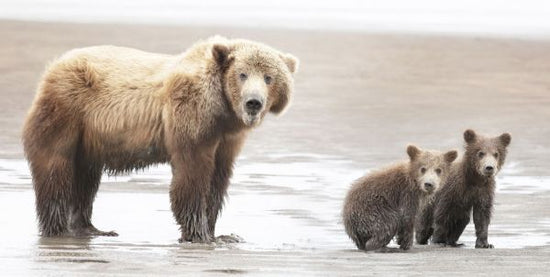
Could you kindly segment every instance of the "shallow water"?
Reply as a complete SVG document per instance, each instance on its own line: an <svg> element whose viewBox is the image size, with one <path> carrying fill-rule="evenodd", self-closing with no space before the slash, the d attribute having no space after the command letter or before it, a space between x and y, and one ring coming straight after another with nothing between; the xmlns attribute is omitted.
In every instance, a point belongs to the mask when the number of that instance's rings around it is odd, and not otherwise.
<svg viewBox="0 0 550 277"><path fill-rule="evenodd" d="M342 158L309 154L296 155L268 157L272 162L254 163L243 157L237 164L224 211L217 225L217 235L234 233L244 238L247 242L217 247L259 251L288 250L331 250L354 249L341 224L340 213L344 196L351 182L366 172L352 168L350 161ZM179 235L178 227L173 220L169 205L168 190L171 174L168 166L159 166L126 176L104 176L95 205L93 221L98 228L106 230L115 229L121 236L113 238L103 237L89 239L85 244L107 248L111 247L133 252L165 251L178 245L176 241ZM34 198L25 160L0 160L0 210L19 211L3 216L0 236L12 238L8 247L1 250L0 256L15 252L36 252L36 247L49 249L58 242L72 244L70 240L41 239L37 235L33 206ZM496 221L491 227L491 241L500 248L517 248L550 244L550 217L534 219L530 221L517 223L504 219L515 216L509 213L501 219L499 213L500 196L520 194L527 195L541 195L550 193L550 177L507 176L505 172L498 179ZM461 240L470 247L474 244L473 228L470 224ZM60 252L63 259L69 259L66 255L77 255L73 259L90 259L69 251L68 253ZM297 160L294 162L273 162L277 160ZM75 240L76 246L83 241ZM23 250L20 245L28 245Z"/></svg>

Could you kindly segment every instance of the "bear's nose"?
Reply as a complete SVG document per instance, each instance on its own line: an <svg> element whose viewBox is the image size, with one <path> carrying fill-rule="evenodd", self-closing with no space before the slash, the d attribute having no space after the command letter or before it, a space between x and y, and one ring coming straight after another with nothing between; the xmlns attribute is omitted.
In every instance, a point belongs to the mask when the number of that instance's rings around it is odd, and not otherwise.
<svg viewBox="0 0 550 277"><path fill-rule="evenodd" d="M263 105L261 101L259 99L255 98L249 98L245 103L245 105L247 112L255 114L256 113L261 109Z"/></svg>
<svg viewBox="0 0 550 277"><path fill-rule="evenodd" d="M433 188L433 184L431 183L426 182L425 184L424 182L424 187L428 190L434 189Z"/></svg>
<svg viewBox="0 0 550 277"><path fill-rule="evenodd" d="M494 168L493 166L486 166L485 169L487 172L493 172Z"/></svg>

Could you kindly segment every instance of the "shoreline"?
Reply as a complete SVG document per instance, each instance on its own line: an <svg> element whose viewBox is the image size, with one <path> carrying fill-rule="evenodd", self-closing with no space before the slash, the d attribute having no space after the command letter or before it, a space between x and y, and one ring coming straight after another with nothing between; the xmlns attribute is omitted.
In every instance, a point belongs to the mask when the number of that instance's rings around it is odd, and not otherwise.
<svg viewBox="0 0 550 277"><path fill-rule="evenodd" d="M288 26L255 26L251 27L245 25L239 26L225 25L221 23L184 23L138 22L134 23L125 21L81 21L61 20L59 21L47 19L41 20L31 20L11 18L0 18L0 24L7 23L51 24L56 25L75 25L105 27L109 26L124 27L165 28L181 28L188 29L192 28L205 29L230 29L248 32L268 31L298 33L326 34L331 35L343 34L352 35L383 36L398 36L430 39L431 38L468 39L479 39L504 41L509 40L514 41L537 42L550 42L550 36L546 32L542 32L523 34L519 33L477 32L460 31L456 32L421 30L401 30L396 28L390 29L378 28L353 29L307 28L295 28Z"/></svg>

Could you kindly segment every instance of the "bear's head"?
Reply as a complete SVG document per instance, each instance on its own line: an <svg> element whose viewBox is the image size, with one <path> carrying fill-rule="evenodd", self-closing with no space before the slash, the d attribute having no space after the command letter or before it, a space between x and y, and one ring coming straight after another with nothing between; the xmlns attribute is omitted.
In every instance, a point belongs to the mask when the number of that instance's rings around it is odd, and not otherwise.
<svg viewBox="0 0 550 277"><path fill-rule="evenodd" d="M485 137L475 133L473 130L469 129L464 132L465 148L465 160L469 169L481 176L492 178L499 172L505 160L507 153L507 147L511 141L511 137L509 133L504 133L499 136L493 137Z"/></svg>
<svg viewBox="0 0 550 277"><path fill-rule="evenodd" d="M407 147L407 153L410 159L409 173L411 178L419 188L422 191L429 194L433 193L438 190L445 181L448 175L451 164L457 157L457 151L454 150L443 153L437 151L427 150L422 150L412 144Z"/></svg>
<svg viewBox="0 0 550 277"><path fill-rule="evenodd" d="M229 102L237 117L241 119L246 126L257 126L268 112L279 114L289 105L293 89L293 74L297 72L299 60L290 54L280 52L263 44L245 40L221 40L213 44L212 51L213 57L222 69L223 73L224 91Z"/></svg>

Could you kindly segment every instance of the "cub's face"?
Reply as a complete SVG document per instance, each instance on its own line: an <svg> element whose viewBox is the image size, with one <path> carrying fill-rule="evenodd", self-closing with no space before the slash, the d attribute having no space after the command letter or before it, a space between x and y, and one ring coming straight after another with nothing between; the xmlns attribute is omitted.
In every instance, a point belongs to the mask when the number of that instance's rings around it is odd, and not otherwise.
<svg viewBox="0 0 550 277"><path fill-rule="evenodd" d="M293 75L296 71L298 63L297 59L291 55L282 53L263 45L247 41L238 41L227 46L227 58L228 62L224 71L225 92L228 100L237 117L247 126L254 126L258 125L267 113L270 112L277 114L282 112L289 104L293 88Z"/></svg>
<svg viewBox="0 0 550 277"><path fill-rule="evenodd" d="M413 145L407 147L407 152L410 158L410 175L414 180L419 189L427 194L431 194L437 191L444 182L447 177L451 163L457 158L457 151L449 151L445 153L441 153L436 151L424 151Z"/></svg>
<svg viewBox="0 0 550 277"><path fill-rule="evenodd" d="M511 138L510 134L506 133L496 137L484 137L477 134L472 130L466 130L464 134L465 146L466 149L465 158L472 167L479 175L491 178L495 176L500 170L505 160L507 152L507 146L511 143Z"/></svg>

